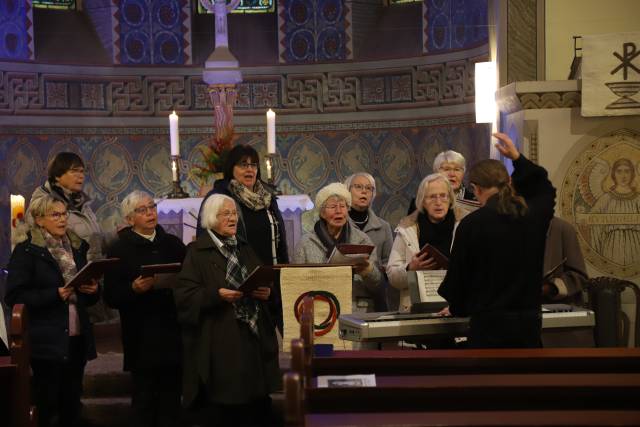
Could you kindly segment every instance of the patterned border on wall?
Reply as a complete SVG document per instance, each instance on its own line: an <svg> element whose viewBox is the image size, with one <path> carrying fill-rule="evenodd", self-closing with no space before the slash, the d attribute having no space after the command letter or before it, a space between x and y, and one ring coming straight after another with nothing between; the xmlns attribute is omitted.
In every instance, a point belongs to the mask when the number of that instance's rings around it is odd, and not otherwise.
<svg viewBox="0 0 640 427"><path fill-rule="evenodd" d="M523 110L534 109L576 108L581 106L581 94L576 81L564 81L560 82L548 81L542 81L540 82L520 82L512 83L499 89L497 95L497 100L501 113L508 114Z"/></svg>
<svg viewBox="0 0 640 427"><path fill-rule="evenodd" d="M486 60L485 53L474 57L437 63L407 65L399 67L371 69L368 63L345 71L318 71L287 73L287 67L280 67L284 74L245 75L245 81L239 84L235 115L262 113L265 108L276 108L285 113L335 113L445 106L468 104L474 102L474 63ZM22 115L52 115L108 117L143 116L163 116L174 109L190 116L209 116L212 110L206 84L198 71L184 75L167 74L127 75L108 75L115 68L96 69L88 76L86 67L82 71L74 72L74 67L65 67L63 72L32 72L32 68L11 64L14 71L0 71L0 113ZM314 67L300 67L310 71Z"/></svg>
<svg viewBox="0 0 640 427"><path fill-rule="evenodd" d="M33 24L33 19L32 4L31 0L0 0L0 58L11 60L34 60Z"/></svg>

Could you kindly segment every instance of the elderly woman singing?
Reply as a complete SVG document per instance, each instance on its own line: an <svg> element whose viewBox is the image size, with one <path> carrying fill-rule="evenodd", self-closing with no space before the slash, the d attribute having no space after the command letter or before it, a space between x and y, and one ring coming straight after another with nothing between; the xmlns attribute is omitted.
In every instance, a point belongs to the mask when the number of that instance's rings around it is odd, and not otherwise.
<svg viewBox="0 0 640 427"><path fill-rule="evenodd" d="M246 295L237 290L251 271L260 264L260 260L249 244L237 236L238 214L235 201L231 197L214 193L206 201L201 210L201 225L206 231L188 246L187 253L174 295L178 314L178 320L182 327L185 361L184 359L183 403L193 409L204 410L213 424L223 426L238 425L272 425L270 393L279 388L278 344L267 304L270 296L270 287L262 286Z"/></svg>

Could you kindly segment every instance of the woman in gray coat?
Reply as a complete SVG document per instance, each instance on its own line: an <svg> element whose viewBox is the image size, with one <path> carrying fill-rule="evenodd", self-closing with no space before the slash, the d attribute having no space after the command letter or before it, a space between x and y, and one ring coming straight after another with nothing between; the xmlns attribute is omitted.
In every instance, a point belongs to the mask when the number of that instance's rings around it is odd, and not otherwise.
<svg viewBox="0 0 640 427"><path fill-rule="evenodd" d="M303 236L296 247L294 258L294 263L326 263L336 244L362 244L375 246L371 239L362 231L348 222L348 211L351 205L351 194L345 185L336 182L323 187L316 196L315 205L320 217L314 227L314 231ZM378 266L377 250L374 248L369 257L367 262L357 266L354 270L352 297L353 311L362 311L367 312L374 311L374 297L378 291L382 275Z"/></svg>
<svg viewBox="0 0 640 427"><path fill-rule="evenodd" d="M383 275L380 288L375 300L375 311L397 310L399 301L399 291L390 286L386 278L385 271L393 243L392 231L389 223L376 215L372 208L372 203L376 195L376 185L373 176L365 172L359 172L348 177L344 183L351 193L352 202L349 212L349 222L368 235L376 247L379 260L379 265Z"/></svg>
<svg viewBox="0 0 640 427"><path fill-rule="evenodd" d="M201 213L201 225L206 231L189 245L174 295L184 345L183 376L183 404L193 409L204 410L213 426L269 426L273 424L269 394L280 387L280 373L278 363L278 345L267 304L270 294L270 287L260 287L247 295L237 290L248 275L261 261L246 241L236 238L238 215L235 201L227 195L213 194L206 200Z"/></svg>

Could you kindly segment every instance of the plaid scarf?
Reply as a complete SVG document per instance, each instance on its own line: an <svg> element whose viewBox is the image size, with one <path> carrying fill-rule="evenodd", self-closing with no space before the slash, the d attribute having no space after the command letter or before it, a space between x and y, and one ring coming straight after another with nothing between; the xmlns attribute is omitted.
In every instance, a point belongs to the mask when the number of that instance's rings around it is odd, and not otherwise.
<svg viewBox="0 0 640 427"><path fill-rule="evenodd" d="M57 263L61 271L65 285L76 275L77 271L70 240L66 234L60 239L56 238L43 228L42 233L45 240L45 246ZM74 293L67 301L69 308L69 336L75 336L80 334L80 324L76 306L77 298Z"/></svg>
<svg viewBox="0 0 640 427"><path fill-rule="evenodd" d="M236 289L240 287L248 275L247 268L238 261L239 250L237 244L237 239L234 237L220 238L223 244L220 249L222 254L227 258L226 282ZM245 296L233 303L233 306L236 319L247 324L254 335L258 336L258 329L257 324L259 312L259 307L256 301L249 297Z"/></svg>

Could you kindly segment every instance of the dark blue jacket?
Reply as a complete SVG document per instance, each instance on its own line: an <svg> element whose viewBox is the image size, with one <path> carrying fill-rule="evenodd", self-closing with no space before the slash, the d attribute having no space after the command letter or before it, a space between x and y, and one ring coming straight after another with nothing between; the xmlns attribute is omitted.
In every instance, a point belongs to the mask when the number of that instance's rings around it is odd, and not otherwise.
<svg viewBox="0 0 640 427"><path fill-rule="evenodd" d="M69 316L68 305L59 297L58 288L64 286L64 280L60 267L46 247L44 237L38 229L34 229L24 242L17 244L12 253L8 268L6 303L11 306L21 303L26 305L28 313L28 330L30 339L32 359L67 360L69 347ZM84 337L86 359L90 360L96 357L95 343L92 328L86 309L98 301L100 293L90 295L77 292L77 308L81 331ZM87 262L86 255L90 245L69 230L66 234L70 237L76 267L79 271Z"/></svg>

